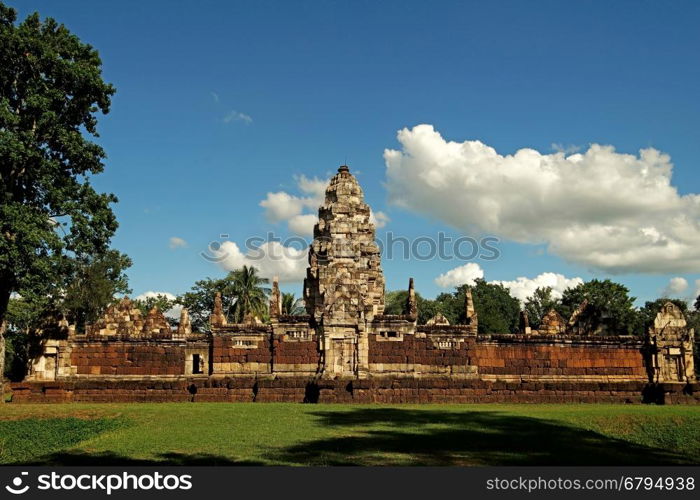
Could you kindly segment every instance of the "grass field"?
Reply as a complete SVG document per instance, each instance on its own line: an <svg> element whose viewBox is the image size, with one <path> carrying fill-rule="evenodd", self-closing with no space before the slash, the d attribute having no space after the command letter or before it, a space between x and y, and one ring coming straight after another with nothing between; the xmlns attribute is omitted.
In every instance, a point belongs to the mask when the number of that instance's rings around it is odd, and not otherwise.
<svg viewBox="0 0 700 500"><path fill-rule="evenodd" d="M673 406L556 405L440 405L372 406L344 405L177 403L170 404L50 405L0 405L0 463L44 464L137 465L164 464L217 465L623 465L700 464L700 408Z"/></svg>

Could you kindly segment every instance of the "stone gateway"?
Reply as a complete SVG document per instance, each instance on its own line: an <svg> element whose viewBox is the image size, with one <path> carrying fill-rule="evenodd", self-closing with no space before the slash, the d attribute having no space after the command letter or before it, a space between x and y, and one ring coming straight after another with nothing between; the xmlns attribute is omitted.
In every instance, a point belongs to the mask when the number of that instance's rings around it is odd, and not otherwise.
<svg viewBox="0 0 700 500"><path fill-rule="evenodd" d="M423 325L417 325L417 306L413 280L408 279L408 296L402 315L385 315L385 282L373 223L359 183L346 166L341 166L329 183L314 231L303 292L307 315L282 315L281 293L275 279L270 297L270 324L249 317L241 324L229 324L218 295L210 317L211 333L192 332L187 310L182 311L179 327L172 330L161 312L154 308L144 318L127 297L106 311L104 317L80 334L65 324L63 337L46 340L42 353L33 360L30 374L24 382L12 384L13 402L144 401L454 402L698 402L700 398L693 365L694 330L688 328L683 313L671 302L661 308L646 337L621 336L602 331L587 331L584 302L568 321L553 310L544 316L539 330L533 330L523 314L520 334L480 335L471 291L467 292L464 305L464 324L452 325L440 314Z"/></svg>

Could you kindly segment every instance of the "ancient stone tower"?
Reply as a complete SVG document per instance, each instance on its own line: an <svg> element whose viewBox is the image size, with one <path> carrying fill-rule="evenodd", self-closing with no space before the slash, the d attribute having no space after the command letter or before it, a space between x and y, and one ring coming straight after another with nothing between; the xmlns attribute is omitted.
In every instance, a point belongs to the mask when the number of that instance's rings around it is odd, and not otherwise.
<svg viewBox="0 0 700 500"><path fill-rule="evenodd" d="M384 313L384 278L381 266L379 249L375 241L375 228L370 219L370 208L364 201L363 191L347 166L341 166L327 188L323 205L319 209L319 220L314 229L314 240L309 250L309 265L304 285L304 296L307 312L311 317L321 340L321 348L324 354L324 369L325 373L344 374L358 373L367 370L367 329L373 318Z"/></svg>

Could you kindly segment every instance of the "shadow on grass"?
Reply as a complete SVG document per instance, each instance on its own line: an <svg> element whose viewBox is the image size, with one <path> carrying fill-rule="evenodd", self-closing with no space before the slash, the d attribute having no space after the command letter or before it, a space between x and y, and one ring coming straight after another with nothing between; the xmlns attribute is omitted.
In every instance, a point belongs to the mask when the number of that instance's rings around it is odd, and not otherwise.
<svg viewBox="0 0 700 500"><path fill-rule="evenodd" d="M191 454L177 453L173 452L160 454L155 459L140 459L127 457L111 452L104 452L94 453L78 451L63 451L41 457L35 461L25 465L54 465L77 466L161 466L165 465L188 466L219 466L264 465L263 463L254 461L236 461L224 456L198 453Z"/></svg>
<svg viewBox="0 0 700 500"><path fill-rule="evenodd" d="M565 424L542 419L509 415L493 411L473 411L453 412L405 409L359 408L346 411L331 411L313 412L322 426L355 434L307 441L288 448L268 458L276 462L315 465L536 465L665 465L698 463L698 457L687 457L675 452L643 446Z"/></svg>

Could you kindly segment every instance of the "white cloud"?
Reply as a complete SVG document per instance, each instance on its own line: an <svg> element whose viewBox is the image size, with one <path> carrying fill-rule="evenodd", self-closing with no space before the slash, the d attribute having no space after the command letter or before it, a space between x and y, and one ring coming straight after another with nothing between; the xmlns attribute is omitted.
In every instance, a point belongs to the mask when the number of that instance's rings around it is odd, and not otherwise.
<svg viewBox="0 0 700 500"><path fill-rule="evenodd" d="M329 181L315 177L310 179L302 175L295 177L296 187L306 196L298 196L285 191L268 192L265 199L258 204L265 209L265 215L268 221L273 222L286 221L290 231L300 236L313 236L313 226L317 221L318 208L323 204L325 197L325 191ZM379 211L370 211L370 220L378 229L383 227L391 220L386 213Z"/></svg>
<svg viewBox="0 0 700 500"><path fill-rule="evenodd" d="M188 244L186 240L182 239L183 238L173 236L169 238L169 247L172 249L182 248L187 247Z"/></svg>
<svg viewBox="0 0 700 500"><path fill-rule="evenodd" d="M376 212L372 211L370 213L370 221L374 224L376 228L382 228L386 226L390 219L388 215L381 211Z"/></svg>
<svg viewBox="0 0 700 500"><path fill-rule="evenodd" d="M304 278L308 262L307 257L307 249L298 249L288 246L284 246L276 241L264 243L257 248L250 250L245 255L234 242L224 241L215 253L215 257L219 259L218 263L224 269L228 271L239 269L245 265L255 267L263 277L270 279L278 275L280 282L298 282Z"/></svg>
<svg viewBox="0 0 700 500"><path fill-rule="evenodd" d="M484 271L479 265L479 264L471 262L455 268L440 275L434 280L437 285L443 288L449 288L459 286L464 284L473 285L476 279L484 277Z"/></svg>
<svg viewBox="0 0 700 500"><path fill-rule="evenodd" d="M489 283L500 284L509 289L512 296L523 302L534 293L537 288L552 287L552 298L561 298L565 289L575 287L584 282L581 277L567 278L561 274L550 272L545 272L533 278L519 277L511 281L492 281Z"/></svg>
<svg viewBox="0 0 700 500"><path fill-rule="evenodd" d="M540 273L536 278L519 277L511 281L503 281L495 280L487 282L491 284L500 284L509 289L512 296L523 302L534 293L538 287L551 287L553 298L561 298L563 291L583 283L583 279L579 277L567 278L561 274L550 272ZM484 279L484 272L478 263L469 263L455 268L440 275L435 279L435 283L442 288L450 288L459 286L464 284L473 285L476 279Z"/></svg>
<svg viewBox="0 0 700 500"><path fill-rule="evenodd" d="M314 226L318 220L318 216L311 214L300 214L294 216L288 220L288 228L294 233L300 236L313 236L313 232Z"/></svg>
<svg viewBox="0 0 700 500"><path fill-rule="evenodd" d="M158 291L147 291L135 297L136 300L145 300L150 297L156 298L160 295L165 296L169 300L174 301L177 297L173 294L168 292ZM182 305L177 304L167 311L163 311L165 316L171 318L179 319L180 313L182 309Z"/></svg>
<svg viewBox="0 0 700 500"><path fill-rule="evenodd" d="M682 277L674 277L669 280L669 282L662 292L663 295L668 297L677 296L683 293L687 290L689 285L687 280Z"/></svg>
<svg viewBox="0 0 700 500"><path fill-rule="evenodd" d="M700 196L696 194L680 195L671 183L672 164L668 155L651 148L640 150L639 156L617 153L612 146L591 145L587 151L567 156L563 153L543 154L532 149L522 149L511 155L502 155L481 141L448 142L429 124L397 132L402 151L388 149L384 152L390 201L396 205L436 218L465 232L477 231L524 243L546 243L549 251L573 262L614 273L633 272L693 272L700 267Z"/></svg>
<svg viewBox="0 0 700 500"><path fill-rule="evenodd" d="M303 175L296 177L295 178L298 188L305 193L311 195L307 200L307 206L312 209L317 209L323 203L325 196L325 191L328 184L328 180L316 178L310 179Z"/></svg>
<svg viewBox="0 0 700 500"><path fill-rule="evenodd" d="M241 121L246 124L250 124L253 120L251 116L247 114L235 110L231 110L229 113L224 116L223 121L225 123L230 123L234 121Z"/></svg>
<svg viewBox="0 0 700 500"><path fill-rule="evenodd" d="M261 201L259 205L265 208L265 215L269 222L277 222L290 219L295 216L301 214L304 206L304 202L301 198L294 196L282 191L274 193L267 193L266 199Z"/></svg>

